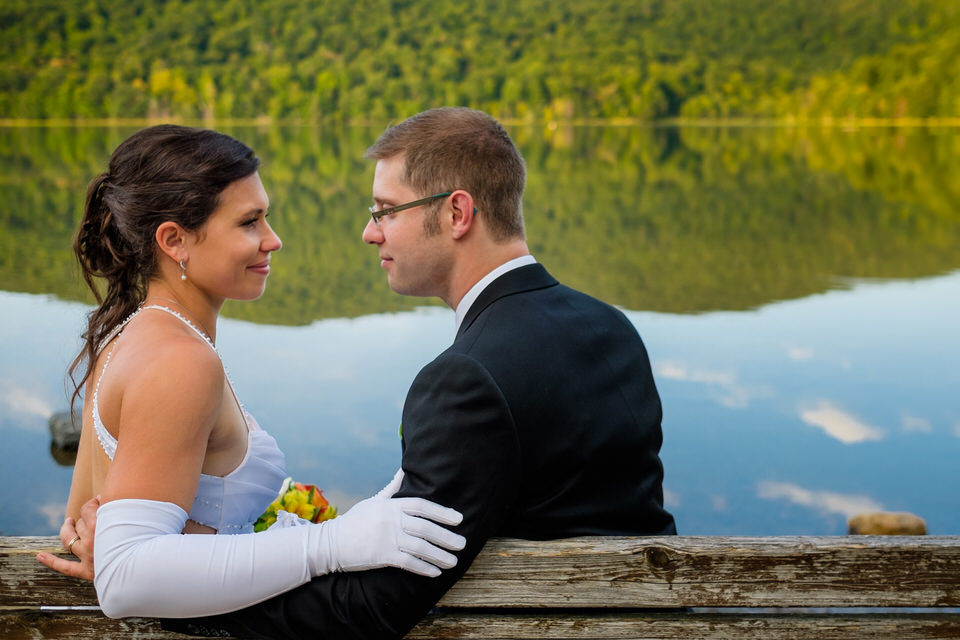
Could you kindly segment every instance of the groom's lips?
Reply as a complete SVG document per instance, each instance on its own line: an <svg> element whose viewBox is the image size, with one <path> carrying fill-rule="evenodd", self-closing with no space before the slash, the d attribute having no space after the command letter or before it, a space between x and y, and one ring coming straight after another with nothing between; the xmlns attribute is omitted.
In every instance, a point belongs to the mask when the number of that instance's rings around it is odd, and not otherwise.
<svg viewBox="0 0 960 640"><path fill-rule="evenodd" d="M381 256L383 255L379 256L381 261L380 264L381 267L384 267L388 262L392 262L392 258L386 257L388 256Z"/></svg>

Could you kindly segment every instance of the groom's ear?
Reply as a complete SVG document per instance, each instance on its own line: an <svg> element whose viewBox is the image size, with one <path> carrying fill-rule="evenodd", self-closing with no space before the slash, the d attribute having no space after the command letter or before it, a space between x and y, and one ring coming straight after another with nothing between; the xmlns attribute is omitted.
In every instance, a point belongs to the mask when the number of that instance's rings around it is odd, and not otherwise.
<svg viewBox="0 0 960 640"><path fill-rule="evenodd" d="M477 212L472 196L469 192L462 190L457 190L449 197L451 232L454 239L460 239L470 230L474 222L474 217Z"/></svg>

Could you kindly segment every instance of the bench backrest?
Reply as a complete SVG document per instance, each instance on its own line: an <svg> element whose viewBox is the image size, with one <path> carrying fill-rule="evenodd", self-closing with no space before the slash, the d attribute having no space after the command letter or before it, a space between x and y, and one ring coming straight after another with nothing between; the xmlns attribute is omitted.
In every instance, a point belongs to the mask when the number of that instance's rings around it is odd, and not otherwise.
<svg viewBox="0 0 960 640"><path fill-rule="evenodd" d="M460 582L445 595L440 605L408 634L408 640L523 638L674 638L799 640L960 638L960 537L872 537L677 537L585 537L545 542L504 539L491 540ZM97 611L93 585L49 571L34 560L37 551L62 551L57 538L0 538L0 637L103 639L135 637L168 640L183 636L162 630L157 620L141 619L109 620Z"/></svg>
<svg viewBox="0 0 960 640"><path fill-rule="evenodd" d="M673 607L960 607L960 536L713 537L671 536L667 537L583 537L545 542L508 539L492 539L461 581L439 603L446 607L668 608ZM49 571L33 558L38 551L62 551L57 537L0 538L0 604L27 606L52 605L69 606L96 605L92 585Z"/></svg>

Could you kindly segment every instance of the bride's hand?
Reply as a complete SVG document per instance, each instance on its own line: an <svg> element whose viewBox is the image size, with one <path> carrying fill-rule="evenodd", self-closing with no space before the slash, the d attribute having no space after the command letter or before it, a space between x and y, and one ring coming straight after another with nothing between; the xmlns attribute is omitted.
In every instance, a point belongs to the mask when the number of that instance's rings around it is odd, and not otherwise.
<svg viewBox="0 0 960 640"><path fill-rule="evenodd" d="M93 551L93 545L96 522L96 511L100 505L98 498L93 498L81 507L81 518L76 521L70 517L66 517L60 531L61 542L67 551L77 557L79 561L73 561L50 553L42 552L37 555L37 560L45 566L68 576L89 580L93 580L94 574Z"/></svg>

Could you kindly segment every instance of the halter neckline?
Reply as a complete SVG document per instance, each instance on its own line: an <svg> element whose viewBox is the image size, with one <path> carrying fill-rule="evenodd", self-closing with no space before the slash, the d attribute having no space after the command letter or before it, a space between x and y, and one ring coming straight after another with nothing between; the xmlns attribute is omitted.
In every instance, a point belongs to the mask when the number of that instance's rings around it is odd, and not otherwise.
<svg viewBox="0 0 960 640"><path fill-rule="evenodd" d="M145 309L156 309L165 311L179 319L192 329L219 354L215 344L207 333L199 328L183 314L164 305L157 304L141 305L133 315L135 315Z"/></svg>
<svg viewBox="0 0 960 640"><path fill-rule="evenodd" d="M145 305L142 304L122 321L111 329L101 344L105 346L118 336L128 323L142 311L145 309L155 309L162 310L178 318L195 332L220 355L218 350L215 344L205 332L200 329L184 315L164 305L155 304Z"/></svg>

